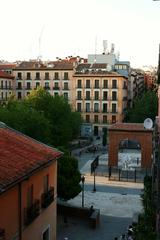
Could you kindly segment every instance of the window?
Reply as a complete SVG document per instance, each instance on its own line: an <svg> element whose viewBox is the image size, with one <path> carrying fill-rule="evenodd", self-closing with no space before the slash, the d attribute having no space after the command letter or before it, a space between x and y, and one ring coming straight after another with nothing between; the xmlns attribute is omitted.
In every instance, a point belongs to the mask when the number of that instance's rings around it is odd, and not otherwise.
<svg viewBox="0 0 160 240"><path fill-rule="evenodd" d="M98 103L94 103L94 112L99 112L99 104Z"/></svg>
<svg viewBox="0 0 160 240"><path fill-rule="evenodd" d="M27 80L30 80L31 78L31 73L29 72L27 72Z"/></svg>
<svg viewBox="0 0 160 240"><path fill-rule="evenodd" d="M79 78L77 82L77 87L80 88L82 87L82 82Z"/></svg>
<svg viewBox="0 0 160 240"><path fill-rule="evenodd" d="M99 91L95 91L95 100L99 100Z"/></svg>
<svg viewBox="0 0 160 240"><path fill-rule="evenodd" d="M99 80L95 80L95 88L99 88Z"/></svg>
<svg viewBox="0 0 160 240"><path fill-rule="evenodd" d="M3 99L3 92L1 92L1 99Z"/></svg>
<svg viewBox="0 0 160 240"><path fill-rule="evenodd" d="M21 92L18 92L18 99L21 99L22 97L22 96Z"/></svg>
<svg viewBox="0 0 160 240"><path fill-rule="evenodd" d="M10 80L9 82L9 89L13 88L12 87L12 84Z"/></svg>
<svg viewBox="0 0 160 240"><path fill-rule="evenodd" d="M117 112L116 108L116 104L114 103L112 103L112 113L116 113Z"/></svg>
<svg viewBox="0 0 160 240"><path fill-rule="evenodd" d="M22 85L21 82L18 82L18 89L22 89Z"/></svg>
<svg viewBox="0 0 160 240"><path fill-rule="evenodd" d="M37 89L40 85L40 83L38 82L36 82L36 87Z"/></svg>
<svg viewBox="0 0 160 240"><path fill-rule="evenodd" d="M107 123L107 116L105 114L103 117L103 123Z"/></svg>
<svg viewBox="0 0 160 240"><path fill-rule="evenodd" d="M69 96L67 92L63 92L65 93L63 95L66 100L68 100L68 96Z"/></svg>
<svg viewBox="0 0 160 240"><path fill-rule="evenodd" d="M77 111L80 112L81 112L81 103L77 103Z"/></svg>
<svg viewBox="0 0 160 240"><path fill-rule="evenodd" d="M45 72L45 80L49 80L49 72Z"/></svg>
<svg viewBox="0 0 160 240"><path fill-rule="evenodd" d="M64 80L68 80L68 72L64 72Z"/></svg>
<svg viewBox="0 0 160 240"><path fill-rule="evenodd" d="M112 115L112 123L116 123L116 116Z"/></svg>
<svg viewBox="0 0 160 240"><path fill-rule="evenodd" d="M59 79L59 73L57 72L55 72L55 79Z"/></svg>
<svg viewBox="0 0 160 240"><path fill-rule="evenodd" d="M90 112L90 103L86 103L86 112Z"/></svg>
<svg viewBox="0 0 160 240"><path fill-rule="evenodd" d="M40 73L38 72L36 72L36 79L39 80L40 80Z"/></svg>
<svg viewBox="0 0 160 240"><path fill-rule="evenodd" d="M108 93L109 92L105 91L103 93L103 100L108 100Z"/></svg>
<svg viewBox="0 0 160 240"><path fill-rule="evenodd" d="M90 91L86 91L86 100L90 100Z"/></svg>
<svg viewBox="0 0 160 240"><path fill-rule="evenodd" d="M50 240L49 228L48 228L43 232L43 236L42 240Z"/></svg>
<svg viewBox="0 0 160 240"><path fill-rule="evenodd" d="M54 93L54 95L55 97L59 95L58 92L56 93Z"/></svg>
<svg viewBox="0 0 160 240"><path fill-rule="evenodd" d="M7 90L7 81L5 81L5 87Z"/></svg>
<svg viewBox="0 0 160 240"><path fill-rule="evenodd" d="M103 83L103 88L108 88L108 80L104 80Z"/></svg>
<svg viewBox="0 0 160 240"><path fill-rule="evenodd" d="M90 115L86 115L86 122L88 122L89 124L90 120Z"/></svg>
<svg viewBox="0 0 160 240"><path fill-rule="evenodd" d="M23 73L19 72L17 74L18 79L22 80L20 79L22 79L22 74Z"/></svg>
<svg viewBox="0 0 160 240"><path fill-rule="evenodd" d="M83 92L79 91L77 93L77 99L80 100L81 100L82 96L81 92L82 93Z"/></svg>
<svg viewBox="0 0 160 240"><path fill-rule="evenodd" d="M44 193L48 192L49 188L49 175L48 174L44 176L43 179L43 183Z"/></svg>
<svg viewBox="0 0 160 240"><path fill-rule="evenodd" d="M7 92L5 92L5 98L7 101Z"/></svg>
<svg viewBox="0 0 160 240"><path fill-rule="evenodd" d="M94 115L94 122L97 123L98 123L98 119L99 121L98 116L99 115Z"/></svg>
<svg viewBox="0 0 160 240"><path fill-rule="evenodd" d="M27 92L27 96L30 95L30 92Z"/></svg>
<svg viewBox="0 0 160 240"><path fill-rule="evenodd" d="M112 81L112 88L117 88L117 80L115 79L113 80Z"/></svg>
<svg viewBox="0 0 160 240"><path fill-rule="evenodd" d="M1 89L3 89L3 81L1 81Z"/></svg>
<svg viewBox="0 0 160 240"><path fill-rule="evenodd" d="M127 89L127 84L125 80L123 84L123 89Z"/></svg>
<svg viewBox="0 0 160 240"><path fill-rule="evenodd" d="M50 89L49 82L45 82L45 89Z"/></svg>
<svg viewBox="0 0 160 240"><path fill-rule="evenodd" d="M68 82L65 82L64 85L64 90L68 90Z"/></svg>
<svg viewBox="0 0 160 240"><path fill-rule="evenodd" d="M106 113L107 113L108 109L108 107L107 103L104 103L103 106L103 112Z"/></svg>
<svg viewBox="0 0 160 240"><path fill-rule="evenodd" d="M112 91L112 100L116 101L117 99L117 92L116 91Z"/></svg>
<svg viewBox="0 0 160 240"><path fill-rule="evenodd" d="M57 82L55 82L53 90L54 89L55 90L59 90L59 83Z"/></svg>
<svg viewBox="0 0 160 240"><path fill-rule="evenodd" d="M29 188L28 186L27 197L27 206L28 208L32 206L33 204L33 183Z"/></svg>
<svg viewBox="0 0 160 240"><path fill-rule="evenodd" d="M31 83L29 82L27 82L27 89L31 89Z"/></svg>
<svg viewBox="0 0 160 240"><path fill-rule="evenodd" d="M86 80L86 88L90 88L90 80Z"/></svg>

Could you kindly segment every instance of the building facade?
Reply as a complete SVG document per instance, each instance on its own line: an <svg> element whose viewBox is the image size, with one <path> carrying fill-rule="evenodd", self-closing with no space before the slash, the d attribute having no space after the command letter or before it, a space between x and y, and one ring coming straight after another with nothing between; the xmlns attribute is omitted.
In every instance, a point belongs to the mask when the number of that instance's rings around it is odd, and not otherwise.
<svg viewBox="0 0 160 240"><path fill-rule="evenodd" d="M15 94L14 81L14 76L9 74L5 72L0 70L0 103L1 105L5 104L12 95Z"/></svg>
<svg viewBox="0 0 160 240"><path fill-rule="evenodd" d="M106 128L111 124L117 122L122 122L124 118L124 112L127 106L127 77L121 75L115 72L108 72L106 68L107 68L107 64L80 64L76 69L76 71L73 77L74 79L73 84L74 82L74 98L75 96L74 107L75 111L80 112L83 118L85 123L92 123L94 131L94 135L101 135L104 128Z"/></svg>
<svg viewBox="0 0 160 240"><path fill-rule="evenodd" d="M7 240L26 240L30 239L39 240L39 239L46 240L56 240L56 209L57 187L57 160L62 154L62 153L16 131L7 127L1 122L0 129L0 139L1 143L0 148L1 152L0 161L0 211L1 212L0 219L0 239Z"/></svg>

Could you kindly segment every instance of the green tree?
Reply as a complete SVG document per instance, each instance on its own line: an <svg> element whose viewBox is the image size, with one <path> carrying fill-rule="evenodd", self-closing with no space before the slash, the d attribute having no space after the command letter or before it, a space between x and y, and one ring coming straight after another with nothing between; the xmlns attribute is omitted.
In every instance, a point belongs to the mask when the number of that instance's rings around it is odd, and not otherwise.
<svg viewBox="0 0 160 240"><path fill-rule="evenodd" d="M143 123L146 118L150 118L154 121L157 114L158 108L158 100L156 92L154 91L148 90L150 91L145 92L141 97L137 97L134 101L134 106L133 108L128 110L127 119L128 122L139 123Z"/></svg>
<svg viewBox="0 0 160 240"><path fill-rule="evenodd" d="M22 101L11 101L5 108L1 107L0 108L0 121L4 122L9 126L31 137L35 139L43 142L47 144L49 144L51 140L51 136L50 132L51 128L51 124L49 122L44 116L45 115L38 113L35 109L31 108Z"/></svg>
<svg viewBox="0 0 160 240"><path fill-rule="evenodd" d="M80 182L81 178L81 175L78 169L78 164L77 159L76 159L72 156L70 156L69 152L65 151L64 155L58 160L58 178L57 191L59 199L68 200L72 198L73 198L79 194L81 190Z"/></svg>
<svg viewBox="0 0 160 240"><path fill-rule="evenodd" d="M76 113L72 111L71 107L67 101L66 100L66 99L61 96L51 96L48 92L43 89L39 89L34 91L27 97L26 102L31 107L35 109L41 113L43 113L50 123L52 127L51 131L52 139L52 144L55 146L68 146L69 142L70 141L76 136L79 134L79 131L81 123L81 117L79 113Z"/></svg>

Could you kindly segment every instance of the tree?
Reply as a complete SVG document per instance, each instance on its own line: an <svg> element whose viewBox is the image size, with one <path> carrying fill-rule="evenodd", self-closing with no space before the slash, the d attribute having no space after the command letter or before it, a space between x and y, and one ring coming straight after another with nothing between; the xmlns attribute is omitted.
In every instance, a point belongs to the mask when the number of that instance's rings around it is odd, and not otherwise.
<svg viewBox="0 0 160 240"><path fill-rule="evenodd" d="M127 119L128 122L139 123L143 123L146 118L150 118L154 121L157 114L158 108L158 100L156 92L150 90L146 92L140 97L137 97L134 101L134 106L133 108L128 110Z"/></svg>
<svg viewBox="0 0 160 240"><path fill-rule="evenodd" d="M5 123L9 126L33 138L37 140L45 143L48 144L51 142L51 135L50 133L51 129L51 125L48 120L43 116L45 115L38 113L35 109L31 108L22 101L10 101L8 105L4 108L0 106L0 121L4 122Z"/></svg>
<svg viewBox="0 0 160 240"><path fill-rule="evenodd" d="M58 197L64 200L68 200L75 197L76 196L80 193L81 189L80 183L81 177L81 175L78 169L78 164L77 159L76 159L72 156L70 156L69 152L68 152L64 150L64 154L58 161L58 181L57 189Z"/></svg>
<svg viewBox="0 0 160 240"><path fill-rule="evenodd" d="M26 102L31 107L44 114L44 115L48 120L50 123L52 127L51 131L52 139L52 144L55 146L68 146L70 140L71 141L78 133L79 135L79 131L81 123L81 117L79 113L72 112L71 106L69 104L64 97L57 95L59 96L51 96L48 92L41 88L35 91L34 91L27 97Z"/></svg>

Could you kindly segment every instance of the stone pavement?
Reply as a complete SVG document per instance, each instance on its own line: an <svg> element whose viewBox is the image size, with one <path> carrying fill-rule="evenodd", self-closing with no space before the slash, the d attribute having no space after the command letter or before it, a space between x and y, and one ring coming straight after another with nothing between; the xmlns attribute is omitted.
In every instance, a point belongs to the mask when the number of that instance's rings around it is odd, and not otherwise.
<svg viewBox="0 0 160 240"><path fill-rule="evenodd" d="M107 177L102 177L96 176L96 187L97 191L93 193L91 190L93 186L94 177L90 175L90 164L95 158L97 154L102 154L101 150L95 154L91 153L85 153L85 150L79 157L75 150L79 163L79 168L81 172L85 177L85 184L84 199L85 207L90 207L92 204L94 208L100 208L100 225L94 230L89 227L88 221L82 219L74 218L68 218L68 225L64 224L64 220L62 216L58 216L57 223L57 240L62 240L66 237L68 237L68 240L90 240L88 239L97 240L114 240L115 237L118 237L127 230L127 227L132 223L134 215L142 211L142 207L140 195L143 188L143 184L130 182L121 182L109 181ZM82 202L82 192L76 197L67 202L70 204L77 206L81 206Z"/></svg>

